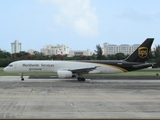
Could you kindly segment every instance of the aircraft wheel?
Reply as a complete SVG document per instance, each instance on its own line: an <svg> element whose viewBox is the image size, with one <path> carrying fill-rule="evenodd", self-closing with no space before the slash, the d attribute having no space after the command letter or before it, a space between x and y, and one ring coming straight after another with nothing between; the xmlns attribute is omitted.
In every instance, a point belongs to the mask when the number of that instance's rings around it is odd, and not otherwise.
<svg viewBox="0 0 160 120"><path fill-rule="evenodd" d="M76 78L79 80L77 81L81 81L81 77Z"/></svg>
<svg viewBox="0 0 160 120"><path fill-rule="evenodd" d="M78 79L77 77L78 81L85 81L85 78L83 77L78 77Z"/></svg>
<svg viewBox="0 0 160 120"><path fill-rule="evenodd" d="M83 77L82 76L81 81L85 81L85 78Z"/></svg>
<svg viewBox="0 0 160 120"><path fill-rule="evenodd" d="M21 81L24 81L24 78L21 78Z"/></svg>

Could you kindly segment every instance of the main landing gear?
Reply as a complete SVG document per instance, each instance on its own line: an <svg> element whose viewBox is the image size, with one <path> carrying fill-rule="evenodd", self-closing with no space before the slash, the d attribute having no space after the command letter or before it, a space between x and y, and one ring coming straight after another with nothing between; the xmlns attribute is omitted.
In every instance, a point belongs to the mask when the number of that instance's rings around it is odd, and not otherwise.
<svg viewBox="0 0 160 120"><path fill-rule="evenodd" d="M82 77L82 73L79 73L77 74L78 76L77 80L80 81L85 81L85 79L86 78Z"/></svg>
<svg viewBox="0 0 160 120"><path fill-rule="evenodd" d="M85 81L85 78L83 77L78 77L77 80L80 81Z"/></svg>

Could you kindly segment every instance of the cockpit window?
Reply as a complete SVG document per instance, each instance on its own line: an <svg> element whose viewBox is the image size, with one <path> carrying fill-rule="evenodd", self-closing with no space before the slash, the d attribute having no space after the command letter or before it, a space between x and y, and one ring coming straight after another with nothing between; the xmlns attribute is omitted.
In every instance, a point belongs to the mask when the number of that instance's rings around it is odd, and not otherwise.
<svg viewBox="0 0 160 120"><path fill-rule="evenodd" d="M9 67L13 67L13 64L10 64Z"/></svg>

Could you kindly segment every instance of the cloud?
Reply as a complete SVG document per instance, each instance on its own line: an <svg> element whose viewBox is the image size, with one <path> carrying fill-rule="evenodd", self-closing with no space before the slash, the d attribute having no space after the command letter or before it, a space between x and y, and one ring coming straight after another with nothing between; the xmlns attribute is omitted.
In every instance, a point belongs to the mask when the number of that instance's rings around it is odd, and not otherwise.
<svg viewBox="0 0 160 120"><path fill-rule="evenodd" d="M70 28L71 28L72 31L81 36L96 36L98 33L98 18L95 12L97 10L93 7L91 7L90 0L47 0L47 3L50 3L55 6L58 10L58 14L54 14L54 22L59 25L66 26ZM46 0L45 1L46 3Z"/></svg>

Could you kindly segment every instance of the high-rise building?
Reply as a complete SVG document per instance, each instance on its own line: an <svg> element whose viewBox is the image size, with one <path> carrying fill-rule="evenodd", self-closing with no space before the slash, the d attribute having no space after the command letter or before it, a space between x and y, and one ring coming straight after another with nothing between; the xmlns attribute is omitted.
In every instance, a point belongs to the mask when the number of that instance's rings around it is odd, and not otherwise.
<svg viewBox="0 0 160 120"><path fill-rule="evenodd" d="M17 53L21 51L21 46L22 44L17 40L16 40L12 43L11 44L11 53Z"/></svg>

